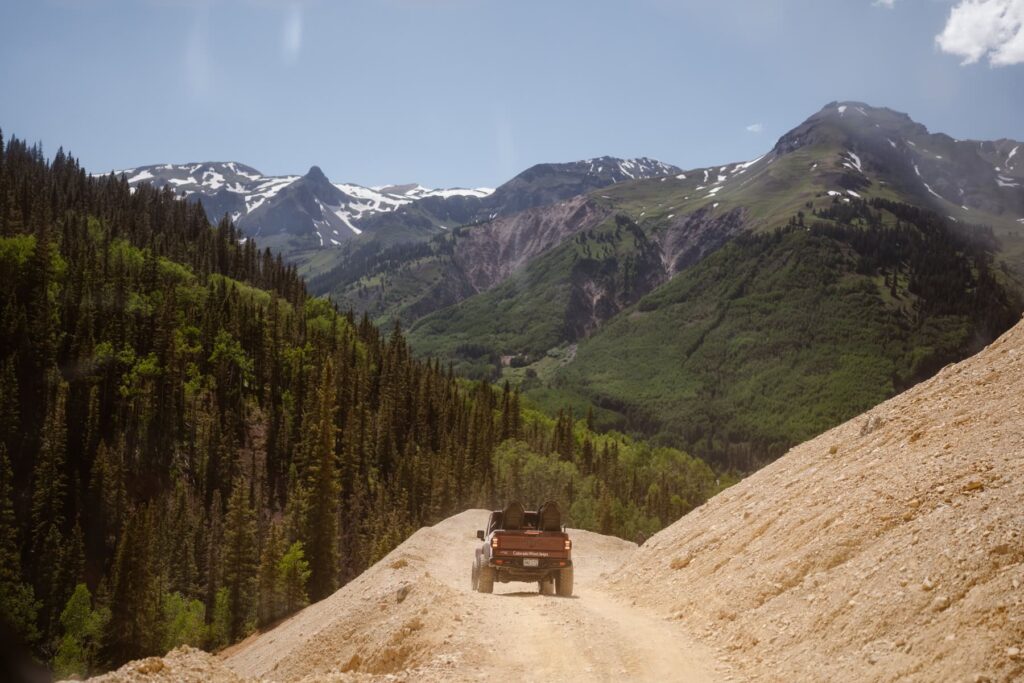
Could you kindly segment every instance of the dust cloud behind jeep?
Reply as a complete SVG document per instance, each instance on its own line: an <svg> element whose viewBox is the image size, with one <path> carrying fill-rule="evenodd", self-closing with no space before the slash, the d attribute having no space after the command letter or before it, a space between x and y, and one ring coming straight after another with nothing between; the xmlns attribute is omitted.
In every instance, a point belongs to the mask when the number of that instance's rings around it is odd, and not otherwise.
<svg viewBox="0 0 1024 683"><path fill-rule="evenodd" d="M491 594L495 582L537 582L540 594L570 597L573 591L573 567L571 555L572 543L562 525L560 512L556 503L548 500L535 511L526 511L519 502L512 501L504 509L490 512L486 530L477 530L477 537L484 542L476 549L471 576L473 590Z"/></svg>

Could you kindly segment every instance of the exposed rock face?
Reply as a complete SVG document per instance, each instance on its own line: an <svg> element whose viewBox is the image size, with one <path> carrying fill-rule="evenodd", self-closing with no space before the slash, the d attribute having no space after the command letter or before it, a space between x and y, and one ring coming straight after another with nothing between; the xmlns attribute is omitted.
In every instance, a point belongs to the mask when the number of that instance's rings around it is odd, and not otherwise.
<svg viewBox="0 0 1024 683"><path fill-rule="evenodd" d="M500 218L468 231L458 241L453 260L473 289L478 292L486 290L500 283L539 255L580 231L595 227L609 217L609 210L592 202L585 197L576 197L567 201L550 206L527 210L505 218Z"/></svg>
<svg viewBox="0 0 1024 683"><path fill-rule="evenodd" d="M662 256L662 265L666 276L669 277L698 262L724 244L731 238L746 229L748 211L742 208L732 210L722 215L716 215L706 209L700 210L692 214L681 216L669 224L666 229L658 233Z"/></svg>

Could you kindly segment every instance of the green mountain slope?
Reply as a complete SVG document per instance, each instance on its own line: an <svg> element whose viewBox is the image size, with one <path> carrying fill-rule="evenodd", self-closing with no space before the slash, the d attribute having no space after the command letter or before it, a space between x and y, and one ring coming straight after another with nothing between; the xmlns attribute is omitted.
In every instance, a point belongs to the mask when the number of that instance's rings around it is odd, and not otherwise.
<svg viewBox="0 0 1024 683"><path fill-rule="evenodd" d="M546 379L556 394L575 394L604 408L631 429L659 436L723 465L748 469L781 455L787 448L867 409L995 338L1019 317L1020 303L1003 285L1005 274L991 271L985 243L961 236L935 215L901 204L856 202L836 208L841 224L816 221L813 227L792 226L782 231L739 237L713 255L651 293L579 345L572 362L552 371Z"/></svg>

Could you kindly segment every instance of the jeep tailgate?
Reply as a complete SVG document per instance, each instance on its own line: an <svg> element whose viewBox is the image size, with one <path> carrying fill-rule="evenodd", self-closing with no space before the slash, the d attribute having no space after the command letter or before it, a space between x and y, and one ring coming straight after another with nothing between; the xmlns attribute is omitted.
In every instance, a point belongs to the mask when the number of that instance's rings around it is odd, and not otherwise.
<svg viewBox="0 0 1024 683"><path fill-rule="evenodd" d="M566 547L567 535L559 533L530 532L532 531L517 532L501 531L493 534L497 544L494 548L495 554L502 555L544 557L565 557L569 554Z"/></svg>

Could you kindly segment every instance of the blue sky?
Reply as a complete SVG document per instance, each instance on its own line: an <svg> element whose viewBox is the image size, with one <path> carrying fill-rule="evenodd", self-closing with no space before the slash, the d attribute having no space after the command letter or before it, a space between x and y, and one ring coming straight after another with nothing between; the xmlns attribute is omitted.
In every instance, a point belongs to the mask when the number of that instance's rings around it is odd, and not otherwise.
<svg viewBox="0 0 1024 683"><path fill-rule="evenodd" d="M753 158L772 146L776 138L831 100L852 99L903 110L928 127L961 138L1024 137L1024 0L693 0L307 0L6 0L0 10L5 30L0 46L0 125L5 133L43 142L48 154L61 144L95 172L153 163L216 160L243 161L269 174L298 173L317 163L334 180L373 185L414 181L433 186L493 186L533 163L607 155L655 157L687 168Z"/></svg>

